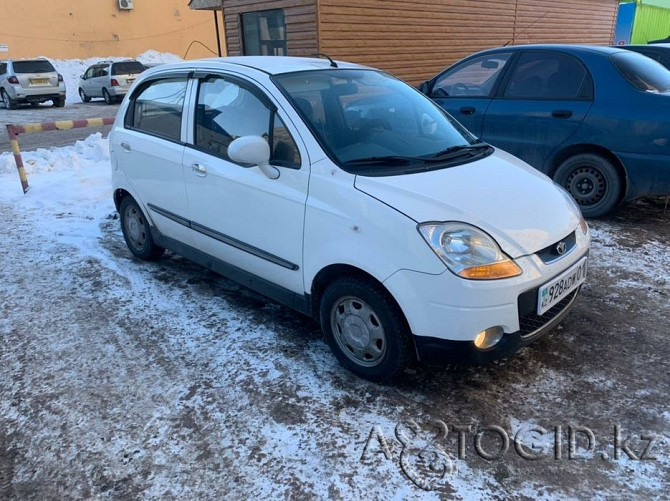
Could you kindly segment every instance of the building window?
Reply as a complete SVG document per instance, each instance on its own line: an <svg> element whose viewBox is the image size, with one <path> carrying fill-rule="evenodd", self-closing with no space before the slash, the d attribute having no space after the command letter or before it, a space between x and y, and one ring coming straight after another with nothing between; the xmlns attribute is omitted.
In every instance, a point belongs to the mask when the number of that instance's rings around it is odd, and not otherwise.
<svg viewBox="0 0 670 501"><path fill-rule="evenodd" d="M286 33L284 11L283 9L276 9L272 10L246 13L241 15L243 39L243 55L287 55Z"/></svg>

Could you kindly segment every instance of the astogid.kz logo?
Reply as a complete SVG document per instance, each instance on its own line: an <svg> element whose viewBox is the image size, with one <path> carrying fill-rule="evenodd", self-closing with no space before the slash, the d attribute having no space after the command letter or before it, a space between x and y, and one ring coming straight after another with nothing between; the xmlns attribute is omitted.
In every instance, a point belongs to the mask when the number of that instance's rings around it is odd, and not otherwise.
<svg viewBox="0 0 670 501"><path fill-rule="evenodd" d="M445 450L449 445L447 438L450 430L456 437L456 459L465 459L468 439L471 435L475 455L487 461L502 460L512 447L521 459L533 461L545 459L558 460L566 459L571 460L609 459L618 460L623 457L633 460L657 460L651 448L657 436L650 434L640 436L641 445L633 446L629 443L630 436L623 437L620 426L615 424L611 451L608 445L609 440L600 440L605 449L599 451L595 433L589 427L572 425L565 426L559 425L548 429L535 425L521 427L512 435L500 426L494 425L479 427L464 425L449 425L439 420L431 422L429 426L422 427L413 420L405 420L395 426L394 433L397 443L388 441L380 425L373 426L369 433L360 458L361 462L372 464L381 460L395 462L394 451L398 457L399 467L406 477L419 487L426 490L433 490L447 483L455 471L454 460Z"/></svg>

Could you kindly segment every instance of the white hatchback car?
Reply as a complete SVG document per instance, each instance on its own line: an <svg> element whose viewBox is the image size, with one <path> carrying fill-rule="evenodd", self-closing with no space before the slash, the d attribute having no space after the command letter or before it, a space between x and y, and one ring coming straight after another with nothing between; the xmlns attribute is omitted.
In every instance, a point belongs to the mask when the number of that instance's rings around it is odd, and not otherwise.
<svg viewBox="0 0 670 501"><path fill-rule="evenodd" d="M134 256L154 260L167 248L317 319L338 361L357 374L377 382L395 377L411 360L481 362L508 356L556 326L572 305L586 276L589 230L572 198L544 175L515 158L476 139L433 102L408 85L383 72L363 66L320 59L281 57L241 57L186 62L161 66L140 75L121 106L110 137L114 198L127 244Z"/></svg>

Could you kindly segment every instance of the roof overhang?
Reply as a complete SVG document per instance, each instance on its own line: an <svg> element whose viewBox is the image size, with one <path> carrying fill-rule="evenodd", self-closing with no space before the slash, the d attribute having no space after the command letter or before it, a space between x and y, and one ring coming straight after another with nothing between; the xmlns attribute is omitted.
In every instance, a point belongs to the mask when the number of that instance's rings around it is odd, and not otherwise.
<svg viewBox="0 0 670 501"><path fill-rule="evenodd" d="M222 6L223 0L190 0L188 5L191 10L222 10Z"/></svg>

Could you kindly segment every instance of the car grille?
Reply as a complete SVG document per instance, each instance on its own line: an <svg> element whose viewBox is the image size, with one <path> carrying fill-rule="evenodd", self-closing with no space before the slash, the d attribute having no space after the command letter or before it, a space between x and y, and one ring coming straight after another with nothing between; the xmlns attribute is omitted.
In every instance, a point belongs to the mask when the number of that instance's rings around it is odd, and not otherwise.
<svg viewBox="0 0 670 501"><path fill-rule="evenodd" d="M529 291L520 295L518 300L520 329L519 334L523 337L529 337L536 332L541 329L550 322L567 308L575 297L579 290L579 288L569 294L562 300L542 315L537 315L535 311L537 296L537 289Z"/></svg>
<svg viewBox="0 0 670 501"><path fill-rule="evenodd" d="M536 254L546 265L568 255L576 247L576 235L574 231L570 235L540 250ZM558 252L557 245L562 242L565 244L562 254Z"/></svg>

